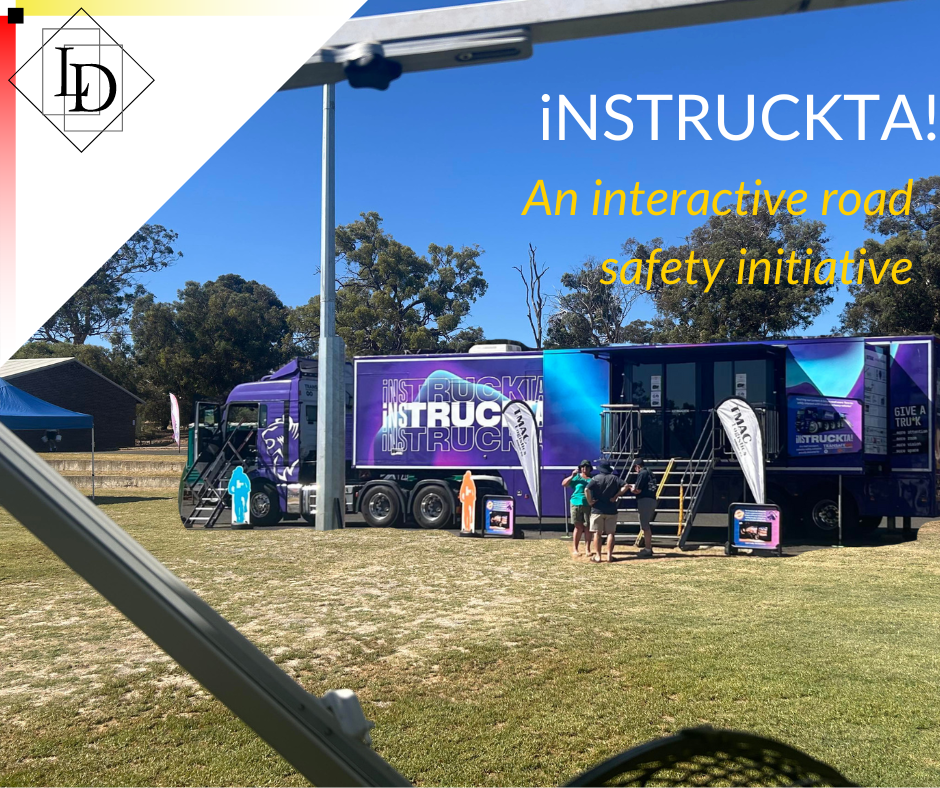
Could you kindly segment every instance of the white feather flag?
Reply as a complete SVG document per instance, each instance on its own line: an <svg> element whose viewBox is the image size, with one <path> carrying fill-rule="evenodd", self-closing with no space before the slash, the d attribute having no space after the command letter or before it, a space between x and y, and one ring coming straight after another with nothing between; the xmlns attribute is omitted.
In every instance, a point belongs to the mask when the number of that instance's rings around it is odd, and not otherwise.
<svg viewBox="0 0 940 788"><path fill-rule="evenodd" d="M765 501L764 458L761 432L757 416L752 407L746 401L736 398L730 398L723 401L717 408L717 414L728 437L756 502L762 505Z"/></svg>
<svg viewBox="0 0 940 788"><path fill-rule="evenodd" d="M527 402L515 400L508 403L503 410L504 425L509 429L512 443L516 451L539 517L541 517L541 501L540 446L538 428L535 415Z"/></svg>

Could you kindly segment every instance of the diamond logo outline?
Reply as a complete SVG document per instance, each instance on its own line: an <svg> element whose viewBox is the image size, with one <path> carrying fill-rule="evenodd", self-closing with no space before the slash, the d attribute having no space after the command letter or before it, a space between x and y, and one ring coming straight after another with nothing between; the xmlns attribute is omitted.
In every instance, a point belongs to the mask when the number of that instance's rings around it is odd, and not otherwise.
<svg viewBox="0 0 940 788"><path fill-rule="evenodd" d="M155 81L152 75L87 12L82 6L67 21L44 41L41 45L17 70L7 81L80 152L83 152L106 131L123 131L123 115L127 110ZM77 131L96 131L95 136L81 146L69 136L68 130L59 127L48 113L42 108L22 89L16 83L15 78L39 55L41 63L42 55L47 46L54 41L56 37L71 30L90 30L95 28L108 39L111 43L97 45L119 48L121 54L122 74L120 91L121 109L103 128L90 130L72 130L73 134ZM124 93L123 64L126 56L146 77L149 81L128 103L124 105ZM69 24L81 14L96 27L69 28ZM120 119L122 128L116 129L109 128ZM52 28L44 28L42 34L42 38ZM40 98L40 104L44 104L44 94ZM100 113L82 113L87 116ZM63 128L65 124L63 115L55 115L63 118ZM80 92L77 85L76 92Z"/></svg>

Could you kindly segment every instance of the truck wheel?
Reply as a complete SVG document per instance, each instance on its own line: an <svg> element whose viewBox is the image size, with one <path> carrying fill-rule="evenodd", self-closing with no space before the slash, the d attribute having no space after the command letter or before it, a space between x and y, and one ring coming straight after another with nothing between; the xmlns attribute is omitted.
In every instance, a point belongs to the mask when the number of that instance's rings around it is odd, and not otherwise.
<svg viewBox="0 0 940 788"><path fill-rule="evenodd" d="M271 484L264 483L253 486L249 503L250 520L252 525L267 526L278 524L281 518L279 498L276 489Z"/></svg>
<svg viewBox="0 0 940 788"><path fill-rule="evenodd" d="M807 522L811 533L832 533L838 529L838 504L835 498L826 496L814 501L806 514Z"/></svg>
<svg viewBox="0 0 940 788"><path fill-rule="evenodd" d="M414 497L412 503L412 513L416 522L421 528L434 529L447 527L453 525L454 511L453 495L446 486L437 484L430 484L421 488Z"/></svg>
<svg viewBox="0 0 940 788"><path fill-rule="evenodd" d="M804 511L804 522L806 534L810 536L835 538L838 532L839 520L838 495L829 491L825 491L808 497L810 506ZM856 505L851 495L843 494L843 511L842 515L843 535L849 534L857 529L859 522L859 518Z"/></svg>
<svg viewBox="0 0 940 788"><path fill-rule="evenodd" d="M879 528L884 517L880 516L861 516L859 519L858 526L861 531L870 531Z"/></svg>
<svg viewBox="0 0 940 788"><path fill-rule="evenodd" d="M401 507L398 496L391 487L384 485L377 485L368 489L362 497L360 504L360 510L367 525L375 527L387 527L396 525L399 519Z"/></svg>

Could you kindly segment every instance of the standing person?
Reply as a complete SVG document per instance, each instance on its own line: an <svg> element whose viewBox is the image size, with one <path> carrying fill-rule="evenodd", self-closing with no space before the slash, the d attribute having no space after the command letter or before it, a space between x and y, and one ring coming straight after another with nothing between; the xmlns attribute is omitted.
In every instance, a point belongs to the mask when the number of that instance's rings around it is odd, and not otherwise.
<svg viewBox="0 0 940 788"><path fill-rule="evenodd" d="M593 551L592 560L596 563L601 562L601 537L606 534L606 562L612 562L617 522L617 501L629 487L621 484L621 480L614 474L612 466L606 462L600 462L599 467L600 473L594 476L586 487L585 494L591 509L590 531L593 537Z"/></svg>
<svg viewBox="0 0 940 788"><path fill-rule="evenodd" d="M583 460L578 467L573 470L571 474L562 481L562 486L571 488L570 513L574 527L572 553L573 558L579 555L579 546L583 535L585 543L585 555L591 555L590 539L587 533L591 512L591 508L585 496L585 490L591 479L592 465L589 460Z"/></svg>
<svg viewBox="0 0 940 788"><path fill-rule="evenodd" d="M638 474L636 482L632 487L632 491L637 497L637 508L641 526L644 536L644 547L638 552L638 557L644 558L653 557L651 522L655 514L657 506L655 483L651 472L646 468L644 459L637 459L634 464L634 469Z"/></svg>

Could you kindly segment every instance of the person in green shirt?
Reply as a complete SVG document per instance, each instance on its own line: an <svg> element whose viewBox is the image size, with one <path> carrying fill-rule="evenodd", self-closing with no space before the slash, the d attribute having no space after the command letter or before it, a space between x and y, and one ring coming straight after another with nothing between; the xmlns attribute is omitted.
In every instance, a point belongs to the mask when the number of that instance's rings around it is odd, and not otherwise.
<svg viewBox="0 0 940 788"><path fill-rule="evenodd" d="M573 543L571 551L574 558L580 555L579 548L581 538L584 537L586 555L590 555L590 541L586 536L587 527L590 521L590 512L591 508L585 496L585 489L591 480L592 464L589 460L583 460L578 467L573 470L571 474L562 481L562 486L571 488L570 509L571 518L574 525Z"/></svg>

